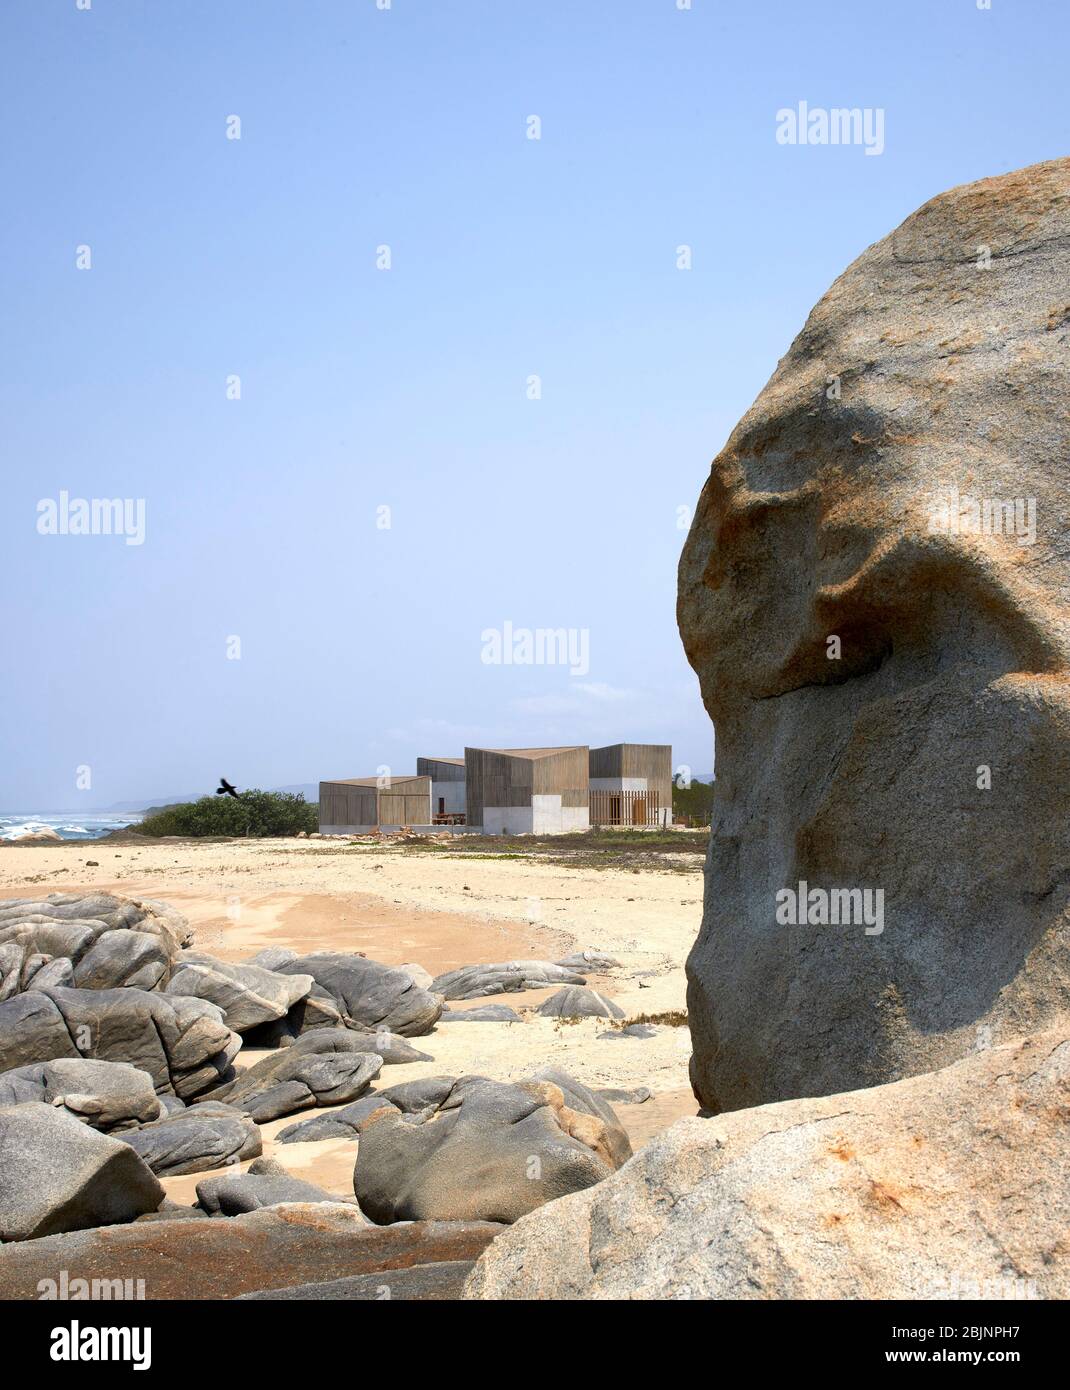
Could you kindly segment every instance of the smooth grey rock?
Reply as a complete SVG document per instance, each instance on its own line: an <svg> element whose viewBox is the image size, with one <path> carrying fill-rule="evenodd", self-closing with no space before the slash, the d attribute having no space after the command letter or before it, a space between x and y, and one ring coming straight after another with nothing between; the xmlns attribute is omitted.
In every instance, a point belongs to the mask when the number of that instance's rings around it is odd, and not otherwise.
<svg viewBox="0 0 1070 1390"><path fill-rule="evenodd" d="M210 1215L234 1216L283 1203L338 1203L342 1200L318 1187L286 1173L270 1174L233 1173L219 1175L199 1181L196 1188L199 1205Z"/></svg>
<svg viewBox="0 0 1070 1390"><path fill-rule="evenodd" d="M162 937L136 930L118 928L102 933L73 967L74 987L89 989L107 989L126 986L151 991L166 978L171 966L171 958Z"/></svg>
<svg viewBox="0 0 1070 1390"><path fill-rule="evenodd" d="M599 1088L593 1093L600 1098L612 1104L627 1104L631 1105L642 1104L651 1099L652 1093L649 1088L641 1086L633 1089L609 1088Z"/></svg>
<svg viewBox="0 0 1070 1390"><path fill-rule="evenodd" d="M42 990L59 987L74 987L74 968L69 958L61 956L51 959L36 972L26 986L27 989Z"/></svg>
<svg viewBox="0 0 1070 1390"><path fill-rule="evenodd" d="M379 1028L406 1036L416 1036L428 1033L437 1021L442 1003L431 993L417 985L409 975L354 954L329 952L318 952L287 962L280 968L284 974L309 974L333 999L347 1022L372 1030Z"/></svg>
<svg viewBox="0 0 1070 1390"><path fill-rule="evenodd" d="M124 1132L119 1137L132 1148L155 1173L171 1176L209 1170L258 1156L262 1149L262 1139L257 1125L251 1117L236 1108L220 1104L205 1103L190 1107L133 1131Z"/></svg>
<svg viewBox="0 0 1070 1390"><path fill-rule="evenodd" d="M608 954L598 951L593 948L589 948L574 953L555 963L564 968L594 973L609 971L621 967L621 962Z"/></svg>
<svg viewBox="0 0 1070 1390"><path fill-rule="evenodd" d="M240 1047L240 1039L223 1025L219 1010L205 1001L126 988L102 990L56 988L48 991L30 991L0 1004L0 1070L6 1071L29 1063L83 1055L105 1061L127 1062L148 1073L157 1092L174 1092L185 1099L200 1092L228 1073L231 1059ZM76 1042L85 1048L80 1054Z"/></svg>
<svg viewBox="0 0 1070 1390"><path fill-rule="evenodd" d="M134 929L158 936L164 941L167 954L173 957L192 940L192 932L186 919L169 904L153 899L134 899L103 893L84 894L51 894L43 899L22 899L0 900L0 941L7 939L7 928L12 927L17 930L28 924L51 926L61 931L66 926L73 926L76 932L86 925L92 925L92 939L102 932L113 929ZM52 955L69 954L65 951L48 951Z"/></svg>
<svg viewBox="0 0 1070 1390"><path fill-rule="evenodd" d="M586 984L585 976L551 962L532 960L520 960L499 963L465 966L445 973L434 980L431 990L449 1000L460 1000L504 993L543 988L552 984Z"/></svg>
<svg viewBox="0 0 1070 1390"><path fill-rule="evenodd" d="M320 985L313 983L308 993L291 1007L285 1016L256 1025L244 1035L248 1045L256 1047L286 1047L293 1039L311 1031L328 1028L342 1028L346 1026L346 1019L333 997Z"/></svg>
<svg viewBox="0 0 1070 1390"><path fill-rule="evenodd" d="M276 971L283 965L297 959L298 953L289 947L266 947L250 958L247 963L271 971Z"/></svg>
<svg viewBox="0 0 1070 1390"><path fill-rule="evenodd" d="M309 1142L338 1138L355 1139L364 1120L378 1109L393 1104L381 1093L364 1096L356 1101L322 1115L313 1116L289 1126L277 1133L276 1141L280 1143Z"/></svg>
<svg viewBox="0 0 1070 1390"><path fill-rule="evenodd" d="M679 565L678 615L681 635L717 733L717 777L703 922L687 965L693 1087L711 1112L855 1089L943 1067L971 1053L980 1039L998 1044L1056 1024L1070 1015L1070 919L1067 915L1070 760L1070 492L1066 291L1070 261L1070 160L1059 159L942 192L859 257L827 291L712 465ZM1020 500L1009 534L999 502ZM830 895L869 892L869 922L861 902ZM978 244L991 248L990 269L978 271ZM804 922L790 921L802 883ZM823 925L834 905L850 924Z"/></svg>
<svg viewBox="0 0 1070 1390"><path fill-rule="evenodd" d="M505 1005L485 1005L465 1010L444 1010L438 1022L443 1023L465 1022L469 1023L484 1022L520 1022L521 1018L513 1009Z"/></svg>
<svg viewBox="0 0 1070 1390"><path fill-rule="evenodd" d="M615 1167L602 1122L593 1115L572 1111L556 1084L532 1081L506 1085L479 1077L463 1077L456 1081L437 1109L410 1116L385 1110L372 1114L361 1126L353 1186L362 1211L377 1223L428 1219L513 1221L540 1204L599 1182Z"/></svg>
<svg viewBox="0 0 1070 1390"><path fill-rule="evenodd" d="M383 1030L374 1033L358 1034L362 1039L364 1045L382 1057L385 1065L400 1065L417 1062L434 1060L432 1056L415 1048L406 1038Z"/></svg>
<svg viewBox="0 0 1070 1390"><path fill-rule="evenodd" d="M657 1036L659 1030L656 1026L645 1024L631 1024L621 1029L598 1033L599 1040L635 1039L649 1039Z"/></svg>
<svg viewBox="0 0 1070 1390"><path fill-rule="evenodd" d="M359 1036L348 1030L315 1030L298 1038L288 1047L259 1060L232 1080L208 1093L205 1098L226 1102L264 1120L318 1105L340 1104L357 1099L382 1069L382 1057L364 1050L365 1044Z"/></svg>
<svg viewBox="0 0 1070 1390"><path fill-rule="evenodd" d="M410 976L417 986L425 990L432 991L433 977L424 967L414 963L406 963L392 968L394 968Z"/></svg>
<svg viewBox="0 0 1070 1390"><path fill-rule="evenodd" d="M228 1027L239 1033L245 1033L258 1025L285 1017L294 1004L308 995L314 983L310 975L284 974L253 964L231 964L200 953L188 953L177 963L167 986L168 993L207 999L221 1008Z"/></svg>
<svg viewBox="0 0 1070 1390"><path fill-rule="evenodd" d="M580 987L565 987L544 1001L535 1011L542 1016L569 1018L594 1017L619 1019L625 1016L624 1011L613 1001L594 990Z"/></svg>
<svg viewBox="0 0 1070 1390"><path fill-rule="evenodd" d="M0 1242L19 1241L70 1231L132 1220L144 1212L156 1209L164 1195L161 1185L139 1158L118 1139L99 1133L54 1106L33 1102L0 1107Z"/></svg>
<svg viewBox="0 0 1070 1390"><path fill-rule="evenodd" d="M457 1077L445 1075L423 1078L418 1080L396 1084L378 1091L376 1099L387 1102L406 1114L418 1113L431 1108L438 1108L447 1098L456 1084Z"/></svg>
<svg viewBox="0 0 1070 1390"><path fill-rule="evenodd" d="M0 1106L33 1102L53 1105L94 1128L104 1132L130 1128L155 1120L161 1114L161 1105L148 1074L128 1064L80 1058L59 1059L24 1066L0 1074Z"/></svg>

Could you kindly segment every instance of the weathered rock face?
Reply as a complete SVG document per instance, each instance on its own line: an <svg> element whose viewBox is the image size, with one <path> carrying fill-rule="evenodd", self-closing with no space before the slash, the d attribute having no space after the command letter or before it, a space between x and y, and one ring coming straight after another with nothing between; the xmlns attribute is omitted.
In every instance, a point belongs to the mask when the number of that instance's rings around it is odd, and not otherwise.
<svg viewBox="0 0 1070 1390"><path fill-rule="evenodd" d="M180 1111L120 1136L155 1174L168 1176L206 1171L258 1156L263 1151L259 1127L248 1114L231 1106L220 1103L207 1102Z"/></svg>
<svg viewBox="0 0 1070 1390"><path fill-rule="evenodd" d="M718 784L702 930L688 961L693 1087L713 1111L870 1085L947 1065L984 1040L1006 1041L1054 1024L1070 1005L1067 912L1070 860L1066 789L1070 782L1070 550L1070 415L1070 160L1060 160L953 190L934 199L856 261L828 291L711 468L680 563L678 612L681 634L717 732ZM870 889L870 921L841 926L777 922L778 891Z"/></svg>
<svg viewBox="0 0 1070 1390"><path fill-rule="evenodd" d="M378 1278L380 1291L391 1288L394 1270L404 1283L409 1267L475 1259L502 1228L484 1223L417 1223L385 1229L367 1225L355 1206L289 1203L226 1219L166 1219L0 1246L0 1298L35 1299L42 1297L41 1281L50 1280L57 1290L71 1290L71 1296L88 1297L94 1281L130 1280L133 1288L142 1279L147 1297L155 1299L225 1300L250 1292L371 1274ZM75 1280L85 1281L85 1293L74 1294Z"/></svg>
<svg viewBox="0 0 1070 1390"><path fill-rule="evenodd" d="M492 1299L828 1299L1067 1298L1070 1294L1070 1186L1067 1182L1066 1117L1070 1093L1070 1042L1065 1031L977 1054L937 1073L842 1095L785 1102L715 1117L679 1120L606 1181L533 1212L499 1237L468 1280L465 1297Z"/></svg>
<svg viewBox="0 0 1070 1390"><path fill-rule="evenodd" d="M149 990L165 985L173 962L192 935L185 919L167 904L148 899L138 900L107 894L53 894L43 900L0 899L0 1003L20 992L72 985L100 989L126 986Z"/></svg>
<svg viewBox="0 0 1070 1390"><path fill-rule="evenodd" d="M503 993L542 988L552 984L565 984L586 985L586 977L572 969L556 963L534 960L519 960L506 962L464 966L444 973L433 981L432 990L448 1000L461 1000Z"/></svg>
<svg viewBox="0 0 1070 1390"><path fill-rule="evenodd" d="M277 1133L275 1137L278 1143L315 1142L337 1138L356 1139L361 1124L369 1115L392 1103L381 1093L368 1095L352 1103L288 1126Z"/></svg>
<svg viewBox="0 0 1070 1390"><path fill-rule="evenodd" d="M429 1033L441 1013L441 1001L417 984L410 975L352 953L316 952L279 964L277 968L283 974L311 976L319 987L331 997L346 1023L362 1029L380 1029L409 1037Z"/></svg>
<svg viewBox="0 0 1070 1390"><path fill-rule="evenodd" d="M256 1026L284 1018L292 1007L307 996L314 983L311 975L283 974L251 963L231 964L200 953L188 953L177 962L167 987L167 993L203 998L217 1004L222 1010L228 1027L243 1034Z"/></svg>
<svg viewBox="0 0 1070 1390"><path fill-rule="evenodd" d="M203 1180L196 1185L199 1204L210 1216L234 1216L282 1204L298 1203L303 1204L315 1203L340 1204L339 1199L322 1189L281 1170L264 1173L232 1173L217 1175Z"/></svg>
<svg viewBox="0 0 1070 1390"><path fill-rule="evenodd" d="M48 1060L82 1055L106 1061L127 1062L149 1074L156 1091L188 1099L216 1084L230 1072L230 1062L241 1046L241 1039L224 1026L220 1010L207 1001L128 988L103 990L55 988L47 992L31 990L0 1004L0 1071Z"/></svg>
<svg viewBox="0 0 1070 1390"><path fill-rule="evenodd" d="M394 1105L362 1119L353 1186L362 1212L379 1224L411 1220L487 1220L510 1223L545 1202L602 1181L628 1156L619 1146L623 1135L609 1106L568 1077L560 1076L570 1086L567 1093L554 1081L535 1078L507 1085L476 1076L431 1079L427 1099L433 1108L401 1113L408 1108L400 1086L384 1094Z"/></svg>
<svg viewBox="0 0 1070 1390"><path fill-rule="evenodd" d="M159 1182L131 1149L111 1136L99 1133L52 1105L34 1102L0 1108L0 1242L14 1242L106 1224L128 1222L157 1207L165 1194Z"/></svg>
<svg viewBox="0 0 1070 1390"><path fill-rule="evenodd" d="M102 1132L125 1130L155 1121L161 1115L161 1103L154 1090L152 1079L147 1073L128 1064L77 1057L65 1058L19 1067L0 1074L0 1106L37 1102L61 1108L68 1114Z"/></svg>
<svg viewBox="0 0 1070 1390"><path fill-rule="evenodd" d="M205 1101L220 1101L247 1113L259 1124L307 1108L348 1103L360 1097L379 1073L383 1064L381 1056L369 1050L372 1044L370 1039L345 1029L313 1031L294 1041L289 1047L261 1059L204 1097Z"/></svg>
<svg viewBox="0 0 1070 1390"><path fill-rule="evenodd" d="M624 1010L612 1000L592 989L567 985L538 1006L536 1012L543 1016L569 1018L594 1017L617 1019L624 1018Z"/></svg>

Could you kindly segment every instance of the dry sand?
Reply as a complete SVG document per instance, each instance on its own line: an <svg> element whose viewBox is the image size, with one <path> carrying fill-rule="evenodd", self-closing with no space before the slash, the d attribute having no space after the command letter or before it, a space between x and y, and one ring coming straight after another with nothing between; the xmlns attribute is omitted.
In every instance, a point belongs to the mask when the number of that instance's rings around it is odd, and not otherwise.
<svg viewBox="0 0 1070 1390"><path fill-rule="evenodd" d="M195 929L195 946L230 960L240 960L271 944L299 950L359 950L386 964L418 963L434 975L461 965L521 958L556 959L591 946L622 961L619 971L588 975L588 983L621 1005L628 1018L685 1009L684 960L698 929L703 879L698 870L568 868L533 859L466 858L446 851L415 853L387 845L289 840L190 843L111 841L0 847L0 896L40 898L50 893L98 890L166 899L184 913ZM652 1038L631 1038L599 1019L565 1023L526 1012L554 991L543 990L452 1004L455 1010L495 1001L523 1013L522 1023L440 1023L432 1034L412 1041L434 1061L385 1067L374 1089L425 1076L476 1072L506 1081L547 1065L561 1066L591 1088L649 1088L654 1094L645 1104L616 1107L636 1147L696 1107L686 1076L691 1042L686 1028L658 1025ZM279 1158L289 1170L334 1192L350 1194L354 1144L347 1140L275 1145L276 1132L319 1111L306 1111L263 1126L264 1152ZM190 1201L201 1174L164 1180L170 1196ZM523 839L509 841L509 855L523 852ZM264 1055L245 1050L238 1063Z"/></svg>

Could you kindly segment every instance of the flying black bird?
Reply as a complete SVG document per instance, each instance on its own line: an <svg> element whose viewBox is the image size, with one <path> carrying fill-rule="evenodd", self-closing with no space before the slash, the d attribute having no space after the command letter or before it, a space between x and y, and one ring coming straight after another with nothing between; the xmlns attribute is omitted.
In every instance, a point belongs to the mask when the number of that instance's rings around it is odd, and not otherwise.
<svg viewBox="0 0 1070 1390"><path fill-rule="evenodd" d="M221 795L226 794L240 800L240 796L235 787L227 781L225 777L220 777L220 785L217 789L215 795Z"/></svg>

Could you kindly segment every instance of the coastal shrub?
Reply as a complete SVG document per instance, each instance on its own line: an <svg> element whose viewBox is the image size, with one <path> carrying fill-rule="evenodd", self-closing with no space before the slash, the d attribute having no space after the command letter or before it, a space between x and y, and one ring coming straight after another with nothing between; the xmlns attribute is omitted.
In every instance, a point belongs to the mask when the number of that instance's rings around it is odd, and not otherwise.
<svg viewBox="0 0 1070 1390"><path fill-rule="evenodd" d="M154 837L171 835L195 837L214 836L290 836L302 831L315 832L318 827L317 805L305 801L301 794L269 792L254 789L242 794L239 799L228 796L205 796L196 801L168 806L146 816L140 824L131 828L142 834Z"/></svg>
<svg viewBox="0 0 1070 1390"><path fill-rule="evenodd" d="M674 780L672 788L673 819L684 820L690 826L710 825L715 793L714 782L706 783L694 778L688 787L679 786Z"/></svg>

